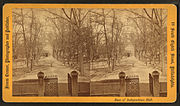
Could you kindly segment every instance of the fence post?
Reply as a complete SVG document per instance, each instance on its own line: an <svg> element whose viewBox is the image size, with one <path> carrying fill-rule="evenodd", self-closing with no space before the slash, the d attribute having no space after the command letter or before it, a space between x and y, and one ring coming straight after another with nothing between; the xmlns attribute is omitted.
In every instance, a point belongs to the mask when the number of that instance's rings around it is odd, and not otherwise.
<svg viewBox="0 0 180 106"><path fill-rule="evenodd" d="M71 84L72 80L71 82L71 76L68 72L68 90L71 96L72 94L72 82Z"/></svg>
<svg viewBox="0 0 180 106"><path fill-rule="evenodd" d="M72 89L72 96L78 96L78 73L76 71L72 71L71 74L71 81L72 87L71 85Z"/></svg>
<svg viewBox="0 0 180 106"><path fill-rule="evenodd" d="M37 75L38 79L38 96L44 96L44 73L40 71Z"/></svg>
<svg viewBox="0 0 180 106"><path fill-rule="evenodd" d="M119 74L120 84L120 95L121 97L125 97L125 91L126 93L125 88L125 73L124 72L120 72Z"/></svg>
<svg viewBox="0 0 180 106"><path fill-rule="evenodd" d="M160 89L159 76L159 72L158 71L154 71L152 72L153 82L153 94L155 97L159 97Z"/></svg>
<svg viewBox="0 0 180 106"><path fill-rule="evenodd" d="M153 93L153 78L151 74L149 72L149 89L152 96L154 96Z"/></svg>

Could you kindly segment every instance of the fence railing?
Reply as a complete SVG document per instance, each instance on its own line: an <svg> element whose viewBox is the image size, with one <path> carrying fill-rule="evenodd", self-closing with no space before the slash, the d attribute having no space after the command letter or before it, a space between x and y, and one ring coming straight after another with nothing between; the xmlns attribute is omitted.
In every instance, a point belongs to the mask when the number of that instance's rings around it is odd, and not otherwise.
<svg viewBox="0 0 180 106"><path fill-rule="evenodd" d="M38 79L27 79L18 81L14 81L13 84L13 96L58 96L58 80L57 76L51 75L53 76L45 76L44 78L44 74L43 72L39 72L37 75Z"/></svg>
<svg viewBox="0 0 180 106"><path fill-rule="evenodd" d="M121 72L118 74L119 78L117 79L110 79L98 81L90 81L88 82L78 81L78 74L76 71L72 71L72 72L67 74L68 79L67 83L63 85L67 91L66 93L70 96L116 96L127 97L125 96L132 97L137 97L146 94L157 97L162 96L167 96L167 82L160 82L159 79L159 75L160 75L158 71L153 71L151 75L151 73L149 73L149 83L144 84L139 82L139 77L137 76L128 76L124 73L126 72ZM18 81L13 81L13 96L62 96L59 93L62 87L60 89L58 82L58 77L56 76L45 76L43 72L39 72L37 75L38 79L30 79ZM146 89L144 91L143 85Z"/></svg>

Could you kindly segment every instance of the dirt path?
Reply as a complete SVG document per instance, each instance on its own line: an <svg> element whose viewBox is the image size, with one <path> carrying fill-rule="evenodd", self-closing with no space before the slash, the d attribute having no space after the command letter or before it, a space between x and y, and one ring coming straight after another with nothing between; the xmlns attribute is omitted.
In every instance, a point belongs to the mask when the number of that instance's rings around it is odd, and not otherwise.
<svg viewBox="0 0 180 106"><path fill-rule="evenodd" d="M123 71L127 74L125 75L132 76L138 75L141 83L145 83L149 82L149 73L151 73L156 69L151 68L153 67L147 66L145 64L134 57L129 57L124 59L123 59L116 70L112 72L106 73L105 73L102 71L96 72L98 73L95 73L99 75L93 77L91 80L91 81L95 81L109 79L117 79L119 78L118 73L119 75L119 72ZM166 81L166 77L164 76L160 76L160 81L162 82ZM161 75L161 72L160 73Z"/></svg>
<svg viewBox="0 0 180 106"><path fill-rule="evenodd" d="M54 63L52 67L50 65L45 68L44 68L40 66L32 72L28 73L26 73L18 79L16 80L29 79L37 79L37 73L41 71L45 73L46 77L47 76L57 75L58 79L58 82L66 82L67 80L67 73L70 73L73 69L67 67L60 63L62 62L57 63L59 62L57 62L55 63Z"/></svg>
<svg viewBox="0 0 180 106"><path fill-rule="evenodd" d="M78 80L81 81L95 81L109 79L117 79L119 78L118 73L119 75L119 72L123 71L127 74L125 75L131 76L138 75L140 79L140 83L141 82L145 83L149 81L149 73L151 73L155 70L152 67L148 66L145 65L145 64L134 57L129 57L121 60L120 64L117 66L113 72L109 72L107 69L104 63L103 64L103 68L99 68L96 70L92 70L90 71L91 79L90 78L86 76L86 77L79 76ZM28 73L24 73L24 74L20 76L16 76L16 79L14 80L31 79L37 79L37 73L41 71L45 73L46 76L57 75L59 84L60 83L67 83L67 73L69 73L74 70L73 69L67 66L63 65L64 64L56 60L52 59L53 61L53 63L52 68L50 64L47 64L47 61L41 65L40 65L33 70L32 72ZM166 81L166 77L164 76L160 76L160 81ZM101 64L97 64L95 65L101 66Z"/></svg>

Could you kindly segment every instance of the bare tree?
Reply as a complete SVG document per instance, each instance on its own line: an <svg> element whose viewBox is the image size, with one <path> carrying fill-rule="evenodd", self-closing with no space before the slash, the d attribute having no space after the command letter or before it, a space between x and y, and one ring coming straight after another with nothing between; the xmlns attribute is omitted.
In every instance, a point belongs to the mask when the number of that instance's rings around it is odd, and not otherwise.
<svg viewBox="0 0 180 106"><path fill-rule="evenodd" d="M142 10L141 14L135 11L128 9L130 10L125 10L128 11L135 15L135 17L131 17L131 18L136 25L137 29L139 30L138 32L139 37L137 37L136 44L136 51L138 55L139 59L141 59L141 57L146 59L146 62L148 59L150 63L153 64L154 67L159 67L157 63L157 61L162 63L161 65L163 66L165 60L164 58L166 54L164 54L166 49L166 33L167 35L166 26L166 22L167 16L166 11L168 10L160 9L156 9L152 8L154 9L142 9Z"/></svg>
<svg viewBox="0 0 180 106"><path fill-rule="evenodd" d="M15 37L17 40L16 36L21 35L22 35L23 46L25 54L26 60L26 66L29 67L29 61L30 63L30 70L32 71L33 66L34 62L34 61L39 54L38 53L40 50L40 48L39 48L41 44L40 44L39 40L41 29L42 25L41 27L40 21L34 16L34 10L32 9L24 9L20 8L22 9L16 9L16 11L13 11L13 17L16 17L14 21L14 24L19 27L18 32L21 32L19 33L15 33L17 32L13 33L16 34ZM15 30L14 28L13 30ZM31 21L28 21L29 20ZM16 40L15 41L16 43Z"/></svg>
<svg viewBox="0 0 180 106"><path fill-rule="evenodd" d="M87 11L84 10L79 8L75 9L76 8L66 9L63 8L60 10L63 15L58 14L49 10L45 9L45 11L51 14L55 17L59 19L59 20L63 20L67 22L66 23L68 22L69 26L69 32L75 34L74 39L76 39L76 42L74 42L76 47L74 48L76 48L75 53L77 53L77 60L79 67L79 71L82 73L80 74L84 74L84 70L83 67L84 69L83 62L84 62L83 57L84 53L84 49L83 45L85 44L84 39L85 38L84 34L84 30L86 30L85 26L84 25L85 18L86 18L89 12L89 10ZM54 22L54 25L56 26L58 25ZM57 27L55 28L59 29ZM65 40L63 38L61 39ZM66 48L71 48L69 47L68 47ZM66 50L64 49L63 49L61 50ZM62 37L64 36L60 36ZM68 60L70 60L69 58Z"/></svg>

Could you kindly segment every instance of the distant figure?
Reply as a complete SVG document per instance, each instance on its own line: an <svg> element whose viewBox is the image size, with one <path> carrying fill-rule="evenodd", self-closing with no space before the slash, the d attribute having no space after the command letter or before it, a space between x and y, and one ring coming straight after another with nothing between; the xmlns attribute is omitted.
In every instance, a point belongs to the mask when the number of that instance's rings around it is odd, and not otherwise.
<svg viewBox="0 0 180 106"><path fill-rule="evenodd" d="M127 57L130 57L130 53L127 53Z"/></svg>
<svg viewBox="0 0 180 106"><path fill-rule="evenodd" d="M48 53L45 53L45 57L48 57Z"/></svg>
<svg viewBox="0 0 180 106"><path fill-rule="evenodd" d="M132 67L134 67L134 63L132 63Z"/></svg>

